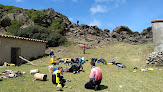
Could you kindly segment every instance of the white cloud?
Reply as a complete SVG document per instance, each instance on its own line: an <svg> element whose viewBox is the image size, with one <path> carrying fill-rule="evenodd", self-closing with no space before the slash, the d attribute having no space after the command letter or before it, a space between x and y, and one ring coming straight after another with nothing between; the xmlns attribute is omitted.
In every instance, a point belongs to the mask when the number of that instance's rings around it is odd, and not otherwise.
<svg viewBox="0 0 163 92"><path fill-rule="evenodd" d="M107 7L103 5L97 5L94 7L90 8L90 10L91 14L95 14L99 12L102 13L108 12L107 11Z"/></svg>
<svg viewBox="0 0 163 92"><path fill-rule="evenodd" d="M72 0L72 2L78 2L78 0Z"/></svg>
<svg viewBox="0 0 163 92"><path fill-rule="evenodd" d="M23 0L16 0L16 2L21 2Z"/></svg>
<svg viewBox="0 0 163 92"><path fill-rule="evenodd" d="M101 26L101 22L95 19L91 22L90 23L89 25L92 26L99 26L97 27Z"/></svg>
<svg viewBox="0 0 163 92"><path fill-rule="evenodd" d="M90 8L91 14L95 14L99 12L102 13L104 13L112 9L119 8L119 6L126 3L128 1L126 0L94 0L95 2L95 6L94 6ZM111 5L107 5L109 3ZM107 3L107 4L106 4L106 3Z"/></svg>

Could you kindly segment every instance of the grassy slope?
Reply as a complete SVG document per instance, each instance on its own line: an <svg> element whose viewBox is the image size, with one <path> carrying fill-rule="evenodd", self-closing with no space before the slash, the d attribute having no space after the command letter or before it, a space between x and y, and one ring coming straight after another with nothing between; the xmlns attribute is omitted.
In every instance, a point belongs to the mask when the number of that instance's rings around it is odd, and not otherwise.
<svg viewBox="0 0 163 92"><path fill-rule="evenodd" d="M103 58L107 60L107 62L112 61L113 58L117 61L122 63L128 67L126 69L118 68L118 67L114 65L110 65L96 64L97 66L101 68L103 75L102 85L103 85L101 92L105 92L109 91L116 92L118 91L123 92L159 92L163 91L163 88L160 88L163 86L162 81L163 83L163 72L158 70L159 68L163 68L161 67L157 67L158 69L156 69L152 72L142 72L140 71L140 67L145 65L145 58L149 53L153 51L153 46L151 45L132 45L124 43L119 43L121 44L114 44L102 47L101 48L91 49L86 50L87 54L83 55L82 53L82 49L76 46L64 47L60 47L54 48L55 52L59 49L64 49L67 51L60 53L56 53L54 54L58 57L80 57L84 56L85 58L89 60L88 62L84 64L84 68L85 72L80 72L80 74L78 74L64 73L64 77L73 81L65 83L69 87L67 88L63 88L64 92L88 92L88 91L92 92L95 90L89 90L84 88L84 84L89 80L90 69L91 70L89 63L91 58L93 57L98 58ZM4 79L4 80L0 82L0 88L1 92L48 92L53 91L55 92L56 88L56 86L52 84L51 80L51 76L48 71L47 66L50 65L50 61L49 57L45 57L38 60L33 61L33 63L37 63L38 65L39 66L34 66L27 64L22 65L21 67L16 67L10 68L8 69L24 71L26 72L26 74L20 77L13 79L12 78L8 79ZM34 76L29 74L30 69L38 69L43 73L48 75L48 81L42 82L44 81L32 81ZM132 72L134 67L138 66L139 70L135 73ZM71 67L70 66L66 66L62 64L62 65L59 66L67 67ZM143 54L138 54L141 50ZM4 70L6 69L0 69L0 72ZM121 88L118 86L120 85L124 86ZM44 62L40 64L40 60ZM68 89L71 85L72 89ZM20 81L23 80L25 81Z"/></svg>

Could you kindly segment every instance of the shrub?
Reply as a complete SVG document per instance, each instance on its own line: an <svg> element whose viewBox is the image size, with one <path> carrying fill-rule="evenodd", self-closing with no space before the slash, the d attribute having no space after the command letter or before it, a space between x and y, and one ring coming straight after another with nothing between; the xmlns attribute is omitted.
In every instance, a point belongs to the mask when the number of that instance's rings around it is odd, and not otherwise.
<svg viewBox="0 0 163 92"><path fill-rule="evenodd" d="M15 18L12 22L11 20L11 24L10 27L7 28L7 32L12 33L10 34L16 35L21 25L20 21L19 23Z"/></svg>
<svg viewBox="0 0 163 92"><path fill-rule="evenodd" d="M48 43L47 42L48 46L58 46L64 44L65 41L66 43L67 39L59 33L57 32L52 32L47 39Z"/></svg>
<svg viewBox="0 0 163 92"><path fill-rule="evenodd" d="M46 14L42 11L37 10L37 11L33 9L29 9L31 10L26 10L26 12L30 19L34 21L34 23L41 26L48 27L48 23L47 25L43 20L46 16Z"/></svg>
<svg viewBox="0 0 163 92"><path fill-rule="evenodd" d="M51 31L46 28L36 25L32 26L30 26L26 28L22 29L19 29L16 35L19 36L29 38L38 39L42 40L46 40L46 39L48 36L50 32Z"/></svg>
<svg viewBox="0 0 163 92"><path fill-rule="evenodd" d="M62 23L62 19L58 18L54 20L53 21L50 27L49 26L50 30L54 31L52 32L57 32L61 34L64 34L65 29L65 25L66 24Z"/></svg>
<svg viewBox="0 0 163 92"><path fill-rule="evenodd" d="M5 6L0 4L0 9L3 9L4 7Z"/></svg>
<svg viewBox="0 0 163 92"><path fill-rule="evenodd" d="M54 46L58 46L64 44L65 41L66 43L67 39L58 32L53 32L51 31L47 28L36 25L33 26L30 26L26 28L22 29L19 29L17 33L15 35L17 36L29 38L44 40L48 41L47 45L48 47L51 46L51 47Z"/></svg>
<svg viewBox="0 0 163 92"><path fill-rule="evenodd" d="M67 47L72 45L72 42L68 41L66 41L65 43L64 41L64 46Z"/></svg>

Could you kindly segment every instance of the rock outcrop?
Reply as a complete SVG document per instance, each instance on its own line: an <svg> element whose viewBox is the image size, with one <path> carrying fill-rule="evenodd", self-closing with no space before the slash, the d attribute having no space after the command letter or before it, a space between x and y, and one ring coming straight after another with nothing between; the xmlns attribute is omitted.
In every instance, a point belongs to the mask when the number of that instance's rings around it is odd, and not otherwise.
<svg viewBox="0 0 163 92"><path fill-rule="evenodd" d="M49 9L45 9L44 11L46 15L46 17L42 20L50 26L52 24L53 20L57 19L58 18L62 19L62 22L68 25L71 24L71 23L68 18L60 13L53 11L55 10L51 8Z"/></svg>
<svg viewBox="0 0 163 92"><path fill-rule="evenodd" d="M103 31L96 26L92 26L82 25L78 26L74 24L72 24L71 28L69 30L66 34L66 38L71 41L75 43L76 44L82 45L84 43L86 44L88 48L90 48L94 47L98 44L106 44L111 42L110 35L110 33L105 31Z"/></svg>
<svg viewBox="0 0 163 92"><path fill-rule="evenodd" d="M128 27L124 26L120 26L116 28L115 28L112 33L112 38L118 40L120 42L124 42L132 44L145 44L152 43L152 39L153 37L151 27L148 28L143 30L144 31L140 34L137 32L132 32Z"/></svg>
<svg viewBox="0 0 163 92"><path fill-rule="evenodd" d="M1 25L2 27L6 27L11 25L11 21L15 19L19 22L20 22L22 27L20 28L24 28L30 26L30 25L34 25L34 22L30 20L28 16L24 13L10 13L6 15L1 19Z"/></svg>
<svg viewBox="0 0 163 92"><path fill-rule="evenodd" d="M105 44L119 42L124 42L132 44L147 44L152 43L152 37L153 39L151 27L148 28L143 30L144 31L140 34L137 32L132 32L128 27L124 26L120 26L115 28L112 33L109 32L111 31L106 29L103 31L96 26L92 26L84 25L77 26L76 24L72 24L71 28L70 29L66 34L67 39L68 39L73 42L77 44L82 45L84 43L89 47L91 48L96 46L98 44Z"/></svg>
<svg viewBox="0 0 163 92"><path fill-rule="evenodd" d="M163 64L163 52L153 52L146 57L147 63L148 64Z"/></svg>
<svg viewBox="0 0 163 92"><path fill-rule="evenodd" d="M106 44L118 42L124 42L132 44L145 44L152 43L153 36L152 32L152 28L150 27L146 29L144 29L142 33L134 32L131 31L128 27L124 26L120 26L115 28L111 34L110 31L111 30L105 29L104 31L100 29L96 26L80 25L76 25L75 23L71 23L67 17L55 11L51 8L49 9L45 9L42 11L45 15L42 20L45 24L47 28L52 24L55 19L59 18L62 20L62 24L65 24L64 33L65 37L70 41L79 45L81 45L84 43L86 44L88 48L92 48L99 44ZM12 7L5 8L5 6L1 5L0 6L0 32L2 33L6 31L7 27L8 27L11 25L11 21L15 19L19 22L21 23L21 28L23 28L27 27L31 25L35 25L34 21L32 21L26 13L28 11L21 8L15 7L15 9L12 5ZM36 11L38 10L33 10Z"/></svg>

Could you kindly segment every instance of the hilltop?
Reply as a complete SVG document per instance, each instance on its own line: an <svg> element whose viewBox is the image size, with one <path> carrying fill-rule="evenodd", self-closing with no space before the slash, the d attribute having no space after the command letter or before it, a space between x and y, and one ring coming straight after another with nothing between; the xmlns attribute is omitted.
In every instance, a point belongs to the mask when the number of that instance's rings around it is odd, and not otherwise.
<svg viewBox="0 0 163 92"><path fill-rule="evenodd" d="M109 29L102 30L96 26L89 26L85 24L78 25L74 23L73 23L65 16L60 13L56 12L53 8L40 10L29 9L25 9L12 6L8 6L0 5L0 13L1 11L0 18L0 32L4 34L8 34L18 36L23 36L23 37L39 39L48 41L47 46L57 46L61 45L65 43L68 45L69 41L74 43L80 45L84 42L86 44L88 48L92 48L96 46L97 45L105 44L119 42L124 42L132 44L148 44L152 43L153 36L152 33L152 28L150 27L146 29L145 29L141 32L143 33L133 32L126 26L119 26L114 29L111 34Z"/></svg>

